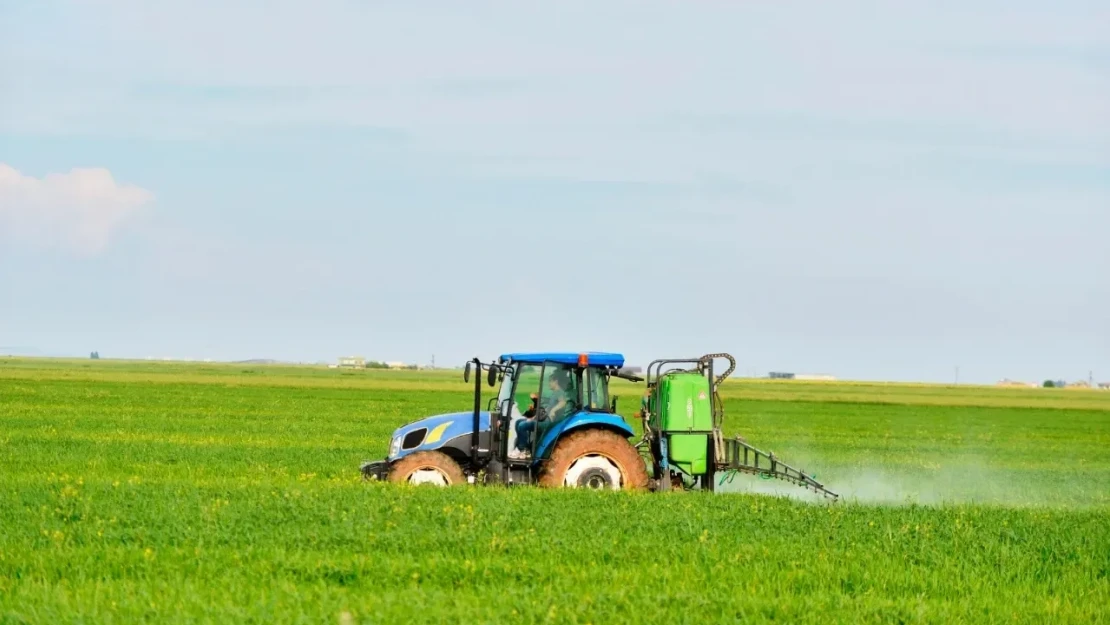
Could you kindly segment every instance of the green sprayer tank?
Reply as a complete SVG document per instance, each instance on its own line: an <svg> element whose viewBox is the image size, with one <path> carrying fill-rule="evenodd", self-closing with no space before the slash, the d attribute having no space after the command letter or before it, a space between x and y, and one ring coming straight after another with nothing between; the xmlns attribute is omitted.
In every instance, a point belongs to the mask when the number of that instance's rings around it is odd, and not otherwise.
<svg viewBox="0 0 1110 625"><path fill-rule="evenodd" d="M651 395L650 413L654 420L651 426L668 439L668 462L690 475L704 475L707 471L709 438L713 430L713 414L709 379L705 375L695 372L677 372L663 376L660 380L656 392Z"/></svg>

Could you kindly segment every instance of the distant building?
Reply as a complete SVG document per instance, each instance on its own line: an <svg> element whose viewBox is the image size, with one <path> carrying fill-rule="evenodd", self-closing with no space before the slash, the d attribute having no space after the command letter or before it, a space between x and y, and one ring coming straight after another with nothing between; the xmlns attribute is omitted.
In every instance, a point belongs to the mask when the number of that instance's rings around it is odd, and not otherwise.
<svg viewBox="0 0 1110 625"><path fill-rule="evenodd" d="M1104 390L1110 390L1110 382L1103 382L1105 383L1100 383L1098 384L1098 388Z"/></svg>
<svg viewBox="0 0 1110 625"><path fill-rule="evenodd" d="M339 357L338 365L339 367L352 368L365 368L366 363L364 357L358 356Z"/></svg>
<svg viewBox="0 0 1110 625"><path fill-rule="evenodd" d="M771 379L784 379L804 381L835 381L836 377L831 375L823 374L798 374L790 372L770 372L768 376Z"/></svg>
<svg viewBox="0 0 1110 625"><path fill-rule="evenodd" d="M1039 384L1030 382L1025 382L1007 379L1003 379L997 383L998 386L1007 387L1019 387L1023 388L1027 387L1032 388L1036 388L1040 386Z"/></svg>

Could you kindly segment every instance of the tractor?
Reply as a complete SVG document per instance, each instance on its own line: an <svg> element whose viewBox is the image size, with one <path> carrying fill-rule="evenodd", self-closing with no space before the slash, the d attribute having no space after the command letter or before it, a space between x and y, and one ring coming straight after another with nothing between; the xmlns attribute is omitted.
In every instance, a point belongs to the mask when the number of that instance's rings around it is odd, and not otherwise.
<svg viewBox="0 0 1110 625"><path fill-rule="evenodd" d="M785 480L836 499L837 495L806 474L747 444L741 437L725 440L721 433L723 406L718 393L720 384L735 370L735 360L730 354L709 354L697 358L656 360L649 364L643 378L626 369L622 354L598 352L504 353L496 362L468 361L463 370L464 381L474 383L473 410L432 416L402 426L392 434L386 459L362 463L361 469L364 479L446 486L468 483L625 490L663 490L679 489L716 490L716 475L742 473ZM613 377L647 384L638 413L643 433L635 444L633 427L617 412L618 397L609 397L609 382ZM499 392L482 407L482 382L493 388L500 382ZM731 363L722 375L715 375L714 360L726 359Z"/></svg>

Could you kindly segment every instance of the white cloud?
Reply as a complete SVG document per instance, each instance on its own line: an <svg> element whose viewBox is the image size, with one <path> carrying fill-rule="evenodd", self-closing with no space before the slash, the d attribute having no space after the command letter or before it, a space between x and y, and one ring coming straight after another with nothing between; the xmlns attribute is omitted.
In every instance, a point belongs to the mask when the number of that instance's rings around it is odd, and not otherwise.
<svg viewBox="0 0 1110 625"><path fill-rule="evenodd" d="M75 168L66 173L51 173L41 178L25 175L5 163L0 163L0 242L28 244L59 248L85 255L97 254L108 245L114 233L135 217L140 209L154 198L152 192L136 186L119 184L106 168Z"/></svg>

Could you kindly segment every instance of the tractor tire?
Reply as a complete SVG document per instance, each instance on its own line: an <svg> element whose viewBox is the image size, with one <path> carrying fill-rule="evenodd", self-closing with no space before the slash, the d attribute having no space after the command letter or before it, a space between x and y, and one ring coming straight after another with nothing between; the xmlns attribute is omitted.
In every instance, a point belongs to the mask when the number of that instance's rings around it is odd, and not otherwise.
<svg viewBox="0 0 1110 625"><path fill-rule="evenodd" d="M569 434L557 444L550 457L544 464L540 473L538 483L541 487L555 488L562 487L625 490L646 490L649 479L644 461L637 450L623 437L609 430L591 429Z"/></svg>
<svg viewBox="0 0 1110 625"><path fill-rule="evenodd" d="M388 480L393 483L434 484L443 487L464 484L466 480L460 465L448 455L437 451L425 451L411 454L395 463L390 469Z"/></svg>

